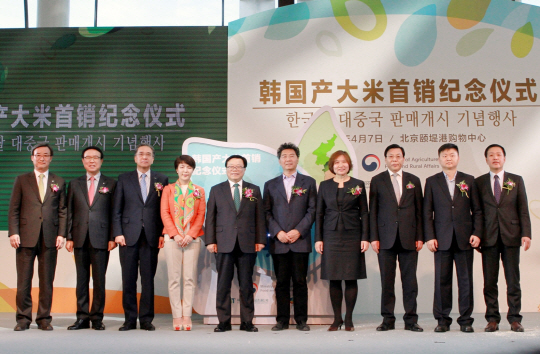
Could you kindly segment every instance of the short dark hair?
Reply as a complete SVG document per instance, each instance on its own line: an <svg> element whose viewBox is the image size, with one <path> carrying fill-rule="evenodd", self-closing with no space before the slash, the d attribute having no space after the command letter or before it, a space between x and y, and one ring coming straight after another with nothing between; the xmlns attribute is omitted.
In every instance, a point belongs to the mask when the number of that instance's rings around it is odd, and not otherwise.
<svg viewBox="0 0 540 354"><path fill-rule="evenodd" d="M404 148L397 144L391 144L385 149L384 154L385 159L387 156L387 152L391 149L401 149L404 158L405 156L405 152Z"/></svg>
<svg viewBox="0 0 540 354"><path fill-rule="evenodd" d="M451 149L455 149L458 153L459 156L459 150L457 145L452 143L447 143L442 145L441 145L438 150L438 154L440 157L441 152L445 150Z"/></svg>
<svg viewBox="0 0 540 354"><path fill-rule="evenodd" d="M335 160L340 156L344 156L349 166L349 170L346 172L349 173L351 169L352 171L353 165L351 159L349 155L346 151L340 150L336 150L331 156L328 163L329 170L334 174L335 174L334 167Z"/></svg>
<svg viewBox="0 0 540 354"><path fill-rule="evenodd" d="M289 143L284 143L280 145L277 151L277 155L278 159L280 158L283 150L290 149L294 150L295 153L297 157L300 157L300 152L299 148L295 144L288 142Z"/></svg>
<svg viewBox="0 0 540 354"><path fill-rule="evenodd" d="M144 143L140 143L142 144L137 145L135 152L135 156L138 152L139 148L146 146L147 147L151 148L153 157L155 157L155 151L153 146L149 144Z"/></svg>
<svg viewBox="0 0 540 354"><path fill-rule="evenodd" d="M53 150L51 146L47 143L38 143L32 148L31 155L34 155L34 152L37 148L46 147L48 148L50 152L50 156L53 156Z"/></svg>
<svg viewBox="0 0 540 354"><path fill-rule="evenodd" d="M244 166L242 167L246 168L247 166L247 159L244 157L240 155L232 155L228 157L225 162L225 166L226 168L229 161L230 160L235 158L239 159L242 159Z"/></svg>
<svg viewBox="0 0 540 354"><path fill-rule="evenodd" d="M187 155L181 155L175 159L174 166L175 170L177 170L179 165L182 163L184 163L188 165L194 169L196 168L196 163L194 159L191 156Z"/></svg>
<svg viewBox="0 0 540 354"><path fill-rule="evenodd" d="M492 144L488 146L485 150L484 154L487 159L488 150L494 147L498 147L502 149L504 156L506 156L506 153L504 147L498 144Z"/></svg>
<svg viewBox="0 0 540 354"><path fill-rule="evenodd" d="M95 150L99 152L101 160L103 160L104 156L103 152L102 151L99 147L95 146L89 146L82 151L81 158L84 158L84 155L86 151L91 150Z"/></svg>

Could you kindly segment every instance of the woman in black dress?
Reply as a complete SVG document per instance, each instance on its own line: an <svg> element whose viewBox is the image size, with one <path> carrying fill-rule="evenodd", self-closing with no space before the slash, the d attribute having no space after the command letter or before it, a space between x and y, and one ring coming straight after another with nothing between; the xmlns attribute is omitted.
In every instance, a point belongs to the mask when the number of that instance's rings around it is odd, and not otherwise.
<svg viewBox="0 0 540 354"><path fill-rule="evenodd" d="M342 281L345 281L345 301L346 305L345 330L353 331L352 315L356 301L358 292L357 279L366 279L366 270L364 253L369 247L369 241L368 206L364 182L347 175L352 167L351 159L347 152L339 150L333 153L329 161L329 170L335 174L334 178L321 182L318 194L316 222L316 251L322 255L321 266L321 278L330 280L330 296L335 318L333 324L329 327L328 331L336 331L343 323L341 308L343 298Z"/></svg>

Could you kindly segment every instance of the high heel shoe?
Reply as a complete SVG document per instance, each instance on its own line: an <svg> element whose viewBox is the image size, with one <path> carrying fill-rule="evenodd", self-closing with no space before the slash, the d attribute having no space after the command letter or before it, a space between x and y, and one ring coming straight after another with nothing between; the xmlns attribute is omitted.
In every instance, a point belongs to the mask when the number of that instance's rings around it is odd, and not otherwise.
<svg viewBox="0 0 540 354"><path fill-rule="evenodd" d="M341 319L339 323L334 322L328 329L327 331L336 331L341 328L344 322L343 323L343 319L342 321Z"/></svg>
<svg viewBox="0 0 540 354"><path fill-rule="evenodd" d="M349 323L345 322L345 331L354 331L355 329L354 325L351 320L351 322Z"/></svg>
<svg viewBox="0 0 540 354"><path fill-rule="evenodd" d="M173 319L173 327L174 331L181 331L183 328L182 323L182 319Z"/></svg>
<svg viewBox="0 0 540 354"><path fill-rule="evenodd" d="M191 331L192 327L191 318L187 319L184 319L183 329L186 331ZM189 321L189 323L185 323L188 321Z"/></svg>

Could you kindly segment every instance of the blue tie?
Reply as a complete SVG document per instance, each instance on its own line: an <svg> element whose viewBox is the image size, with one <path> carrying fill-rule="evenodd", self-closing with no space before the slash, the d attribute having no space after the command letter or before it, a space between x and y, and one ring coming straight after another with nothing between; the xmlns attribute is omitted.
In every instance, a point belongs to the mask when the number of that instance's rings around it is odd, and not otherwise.
<svg viewBox="0 0 540 354"><path fill-rule="evenodd" d="M141 188L141 192L143 200L143 202L146 202L147 196L147 191L146 178L146 174L142 174L141 177L141 185L140 183Z"/></svg>
<svg viewBox="0 0 540 354"><path fill-rule="evenodd" d="M499 181L499 177L500 176L496 175L494 177L494 195L497 203L499 203L501 195L501 187Z"/></svg>

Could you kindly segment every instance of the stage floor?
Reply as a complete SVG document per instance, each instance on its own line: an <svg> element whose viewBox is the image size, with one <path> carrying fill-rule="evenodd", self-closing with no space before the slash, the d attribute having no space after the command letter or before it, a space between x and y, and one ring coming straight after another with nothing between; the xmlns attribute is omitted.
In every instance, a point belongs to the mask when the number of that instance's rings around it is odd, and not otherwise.
<svg viewBox="0 0 540 354"><path fill-rule="evenodd" d="M424 329L424 333L415 333L403 330L403 321L397 321L396 330L385 332L376 332L375 328L381 323L381 317L374 315L354 315L355 332L327 332L328 326L311 325L311 332L300 332L293 328L280 332L271 332L271 325L258 325L259 333L248 333L238 330L238 326L233 326L232 332L220 333L213 333L214 325L202 325L203 319L199 316L193 316L194 328L191 332L174 332L171 325L172 320L170 315L157 315L154 321L157 330L153 332L138 330L119 333L118 329L123 322L123 316L119 315L106 316L104 322L107 327L106 331L96 331L89 329L69 332L65 329L75 321L74 314L53 314L54 331L48 332L37 330L36 324L32 324L30 330L22 332L14 332L15 320L13 313L0 313L0 353L112 353L237 353L339 353L427 353L431 352L444 353L540 353L540 313L525 313L523 322L525 333L512 333L507 322L502 322L499 332L491 333L482 332L486 324L482 314L475 314L474 334L461 333L457 324L452 325L450 332L440 334L432 332L436 323L430 314L421 314L419 323Z"/></svg>

